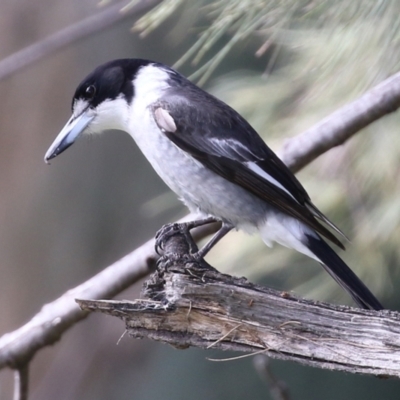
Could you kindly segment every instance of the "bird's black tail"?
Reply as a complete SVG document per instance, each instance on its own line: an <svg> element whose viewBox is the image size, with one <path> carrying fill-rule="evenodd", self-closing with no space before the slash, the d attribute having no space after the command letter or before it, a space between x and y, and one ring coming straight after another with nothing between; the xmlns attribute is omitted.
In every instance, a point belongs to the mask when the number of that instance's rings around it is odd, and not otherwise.
<svg viewBox="0 0 400 400"><path fill-rule="evenodd" d="M325 269L335 280L343 288L347 291L359 306L366 309L380 310L384 308L380 303L365 285L335 252L322 238L313 236L306 234L306 242L304 243L313 254L320 260L322 265Z"/></svg>

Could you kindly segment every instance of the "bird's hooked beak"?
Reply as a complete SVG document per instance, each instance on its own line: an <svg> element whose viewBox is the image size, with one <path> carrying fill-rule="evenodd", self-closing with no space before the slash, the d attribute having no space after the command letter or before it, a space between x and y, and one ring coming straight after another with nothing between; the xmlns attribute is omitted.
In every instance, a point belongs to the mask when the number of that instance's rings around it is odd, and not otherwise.
<svg viewBox="0 0 400 400"><path fill-rule="evenodd" d="M88 110L86 110L77 117L73 115L58 135L48 150L45 155L44 160L47 163L58 155L64 151L74 143L77 138L87 127L93 119L95 115L89 115Z"/></svg>

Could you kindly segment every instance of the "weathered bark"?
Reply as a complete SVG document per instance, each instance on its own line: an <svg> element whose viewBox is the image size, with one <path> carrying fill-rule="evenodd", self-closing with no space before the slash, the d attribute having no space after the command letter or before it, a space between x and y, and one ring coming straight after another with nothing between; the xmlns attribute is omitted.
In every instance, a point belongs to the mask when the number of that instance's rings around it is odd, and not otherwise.
<svg viewBox="0 0 400 400"><path fill-rule="evenodd" d="M137 338L145 337L167 343L179 348L186 348L190 346L247 352L263 352L273 358L296 361L306 365L335 370L384 376L400 376L400 322L399 313L386 310L378 312L303 300L284 292L280 292L253 284L243 278L237 278L220 273L205 263L196 261L187 256L187 247L183 236L175 235L166 242L166 254L159 268L144 285L143 299L132 301L101 301L77 300L83 310L98 311L122 318L130 335Z"/></svg>

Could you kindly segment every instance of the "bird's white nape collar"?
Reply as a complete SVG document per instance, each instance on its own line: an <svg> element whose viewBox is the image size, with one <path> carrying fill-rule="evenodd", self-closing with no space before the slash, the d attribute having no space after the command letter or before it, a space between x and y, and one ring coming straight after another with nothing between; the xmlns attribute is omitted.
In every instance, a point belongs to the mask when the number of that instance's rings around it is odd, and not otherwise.
<svg viewBox="0 0 400 400"><path fill-rule="evenodd" d="M170 80L170 76L168 72L164 69L154 64L150 64L140 68L134 80L135 93L134 94L134 99L140 99L140 103L141 102L147 106L153 103L157 100L163 95L165 90L170 86L168 82Z"/></svg>

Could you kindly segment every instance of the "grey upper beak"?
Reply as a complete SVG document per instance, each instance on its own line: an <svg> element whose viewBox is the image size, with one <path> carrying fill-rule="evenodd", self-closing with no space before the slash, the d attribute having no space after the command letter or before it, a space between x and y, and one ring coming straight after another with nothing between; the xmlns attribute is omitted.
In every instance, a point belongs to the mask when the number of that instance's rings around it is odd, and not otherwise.
<svg viewBox="0 0 400 400"><path fill-rule="evenodd" d="M64 127L58 135L48 150L45 155L44 160L47 163L52 159L64 151L74 143L76 139L86 128L93 119L95 117L88 115L87 110L80 115L76 117L72 116Z"/></svg>

